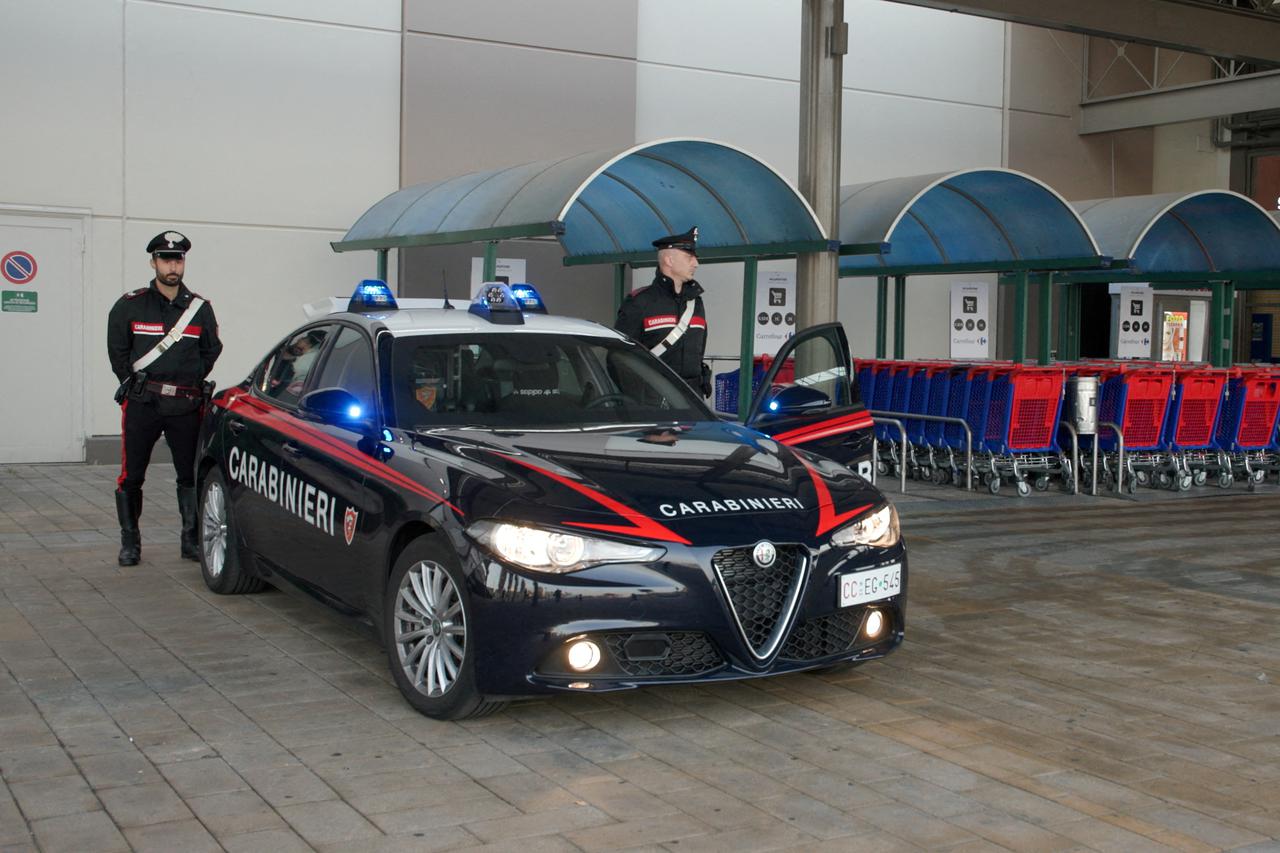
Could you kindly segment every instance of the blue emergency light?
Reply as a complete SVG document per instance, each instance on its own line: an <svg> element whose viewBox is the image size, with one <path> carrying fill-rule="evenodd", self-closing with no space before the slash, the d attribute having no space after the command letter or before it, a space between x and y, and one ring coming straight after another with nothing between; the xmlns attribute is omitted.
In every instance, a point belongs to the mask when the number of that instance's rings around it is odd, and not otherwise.
<svg viewBox="0 0 1280 853"><path fill-rule="evenodd" d="M377 279L365 279L360 282L353 293L347 308L348 312L357 313L393 311L398 309L397 303L391 290L385 282Z"/></svg>
<svg viewBox="0 0 1280 853"><path fill-rule="evenodd" d="M527 284L508 285L497 282L488 282L483 284L467 311L495 324L520 325L524 323L524 313L547 313L540 296L534 288Z"/></svg>
<svg viewBox="0 0 1280 853"><path fill-rule="evenodd" d="M530 283L513 283L509 286L514 297L526 313L539 313L544 314L548 313L545 304L537 290Z"/></svg>

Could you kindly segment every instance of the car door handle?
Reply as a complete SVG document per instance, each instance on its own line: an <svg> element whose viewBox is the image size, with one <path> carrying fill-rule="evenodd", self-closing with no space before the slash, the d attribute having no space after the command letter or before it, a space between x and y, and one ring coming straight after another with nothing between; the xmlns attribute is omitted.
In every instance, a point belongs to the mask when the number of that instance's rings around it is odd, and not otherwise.
<svg viewBox="0 0 1280 853"><path fill-rule="evenodd" d="M234 435L239 435L247 428L247 424L241 420L229 419L227 423L228 429Z"/></svg>
<svg viewBox="0 0 1280 853"><path fill-rule="evenodd" d="M284 453L292 458L298 458L302 456L303 452L302 448L290 440L282 445L282 449Z"/></svg>

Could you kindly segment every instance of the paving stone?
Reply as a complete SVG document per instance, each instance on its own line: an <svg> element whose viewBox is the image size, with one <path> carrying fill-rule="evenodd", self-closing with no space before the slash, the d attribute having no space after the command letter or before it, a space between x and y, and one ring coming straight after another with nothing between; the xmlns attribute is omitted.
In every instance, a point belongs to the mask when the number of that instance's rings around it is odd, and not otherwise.
<svg viewBox="0 0 1280 853"><path fill-rule="evenodd" d="M24 782L16 782L9 785L10 791L28 821L36 821L43 818L98 810L102 806L82 776L61 776Z"/></svg>
<svg viewBox="0 0 1280 853"><path fill-rule="evenodd" d="M602 811L586 804L582 804L541 812L487 820L466 822L465 828L481 840L487 843L541 835L557 834L575 829L612 823L612 819Z"/></svg>
<svg viewBox="0 0 1280 853"><path fill-rule="evenodd" d="M286 822L255 792L248 789L197 796L186 797L185 803L208 830L220 839L238 834L286 828Z"/></svg>
<svg viewBox="0 0 1280 853"><path fill-rule="evenodd" d="M352 841L381 835L381 831L348 805L340 801L326 801L277 807L278 812L304 840L313 845Z"/></svg>
<svg viewBox="0 0 1280 853"><path fill-rule="evenodd" d="M76 766L58 745L10 749L0 753L0 776L7 782L12 783L79 774Z"/></svg>
<svg viewBox="0 0 1280 853"><path fill-rule="evenodd" d="M99 791L97 795L118 826L122 829L159 823L185 820L192 817L190 810L165 782L117 787Z"/></svg>
<svg viewBox="0 0 1280 853"><path fill-rule="evenodd" d="M220 758L204 758L161 765L160 770L166 780L182 797L187 798L247 789L249 784Z"/></svg>
<svg viewBox="0 0 1280 853"><path fill-rule="evenodd" d="M221 840L222 845L228 853L311 853L315 849L289 828L245 833L232 835Z"/></svg>
<svg viewBox="0 0 1280 853"><path fill-rule="evenodd" d="M100 853L113 853L130 850L129 845L117 829L105 811L72 814L33 821L31 827L40 848L45 853L83 853L90 850Z"/></svg>
<svg viewBox="0 0 1280 853"><path fill-rule="evenodd" d="M214 853L223 849L219 843L210 835L198 821L191 819L124 828L124 833L133 849L137 853L169 853L180 850L184 853Z"/></svg>
<svg viewBox="0 0 1280 853"><path fill-rule="evenodd" d="M136 751L116 752L79 758L76 763L90 786L97 790L125 785L149 784L161 781L160 775L145 756Z"/></svg>

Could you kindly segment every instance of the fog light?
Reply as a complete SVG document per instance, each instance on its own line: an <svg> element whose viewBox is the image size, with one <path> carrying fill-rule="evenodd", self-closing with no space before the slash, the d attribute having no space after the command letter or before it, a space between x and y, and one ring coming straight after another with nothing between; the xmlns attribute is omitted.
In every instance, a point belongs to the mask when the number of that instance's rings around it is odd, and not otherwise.
<svg viewBox="0 0 1280 853"><path fill-rule="evenodd" d="M883 614L878 610L872 610L867 615L864 626L864 635L870 639L875 639L881 634L885 626L885 620Z"/></svg>
<svg viewBox="0 0 1280 853"><path fill-rule="evenodd" d="M582 672L595 668L601 660L601 651L597 644L589 640L582 640L574 643L569 647L567 656L569 665L572 669Z"/></svg>

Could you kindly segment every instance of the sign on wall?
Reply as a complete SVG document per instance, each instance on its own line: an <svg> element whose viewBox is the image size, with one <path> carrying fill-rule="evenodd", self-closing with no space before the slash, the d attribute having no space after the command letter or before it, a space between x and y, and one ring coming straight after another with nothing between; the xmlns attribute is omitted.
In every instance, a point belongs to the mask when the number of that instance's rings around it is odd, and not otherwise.
<svg viewBox="0 0 1280 853"><path fill-rule="evenodd" d="M1161 361L1183 362L1188 360L1188 312L1182 311L1164 311L1163 315L1162 344Z"/></svg>
<svg viewBox="0 0 1280 853"><path fill-rule="evenodd" d="M756 355L775 355L785 341L795 334L795 312L796 308L795 275L792 271L778 272L758 272L756 295L756 317L754 351Z"/></svg>
<svg viewBox="0 0 1280 853"><path fill-rule="evenodd" d="M991 341L989 307L989 284L985 282L952 282L951 287L950 356L954 358L977 359L990 359Z"/></svg>
<svg viewBox="0 0 1280 853"><path fill-rule="evenodd" d="M495 276L494 280L509 284L517 282L526 282L526 259L518 259L496 258ZM471 286L470 290L473 298L477 292L482 281L484 259L480 257L471 257Z"/></svg>
<svg viewBox="0 0 1280 853"><path fill-rule="evenodd" d="M1146 285L1130 286L1126 285L1119 288L1114 334L1117 342L1116 358L1150 358L1154 327L1152 291Z"/></svg>

